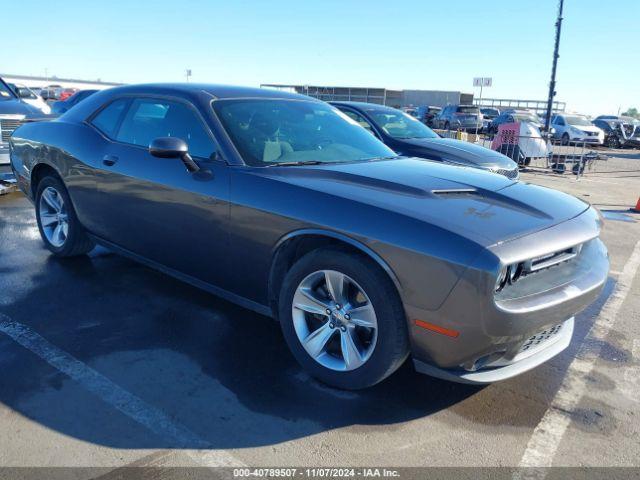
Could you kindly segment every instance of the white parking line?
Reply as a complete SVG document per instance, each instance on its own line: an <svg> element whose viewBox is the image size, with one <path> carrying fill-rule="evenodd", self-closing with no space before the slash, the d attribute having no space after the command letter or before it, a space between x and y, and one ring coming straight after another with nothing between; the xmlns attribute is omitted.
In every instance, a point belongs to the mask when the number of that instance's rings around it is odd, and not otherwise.
<svg viewBox="0 0 640 480"><path fill-rule="evenodd" d="M571 421L571 414L580 401L586 390L586 378L592 370L602 348L602 342L595 342L595 346L587 340L604 340L617 319L618 313L630 289L633 280L640 265L640 241L638 241L618 278L615 290L606 302L594 324L588 334L585 342L570 365L564 380L550 406L535 429L529 441L520 463L520 467L537 467L541 469L522 470L515 473L514 478L543 478L547 475L543 467L550 467L552 463L559 444Z"/></svg>
<svg viewBox="0 0 640 480"><path fill-rule="evenodd" d="M209 443L182 425L174 421L161 410L148 404L87 365L55 346L27 326L11 320L7 315L0 314L0 331L6 334L23 347L31 351L49 364L75 381L105 402L156 434L162 438L169 438L175 441L178 448L199 449L184 451L202 466L244 466L242 462L225 451L211 450L200 450L210 447Z"/></svg>
<svg viewBox="0 0 640 480"><path fill-rule="evenodd" d="M630 366L625 368L622 381L617 383L618 389L629 399L635 402L640 402L640 365L636 364L640 361L640 339L634 339L633 341L631 350L632 360L636 365Z"/></svg>

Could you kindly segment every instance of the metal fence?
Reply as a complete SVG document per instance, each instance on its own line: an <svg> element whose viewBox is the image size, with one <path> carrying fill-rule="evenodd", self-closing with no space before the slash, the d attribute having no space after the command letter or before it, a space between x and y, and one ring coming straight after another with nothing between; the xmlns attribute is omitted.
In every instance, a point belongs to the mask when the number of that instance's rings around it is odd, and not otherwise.
<svg viewBox="0 0 640 480"><path fill-rule="evenodd" d="M437 130L442 137L467 141L500 152L515 161L521 169L535 171L547 171L559 174L570 172L574 174L578 179L586 173L595 171L597 162L607 159L607 156L595 150L596 145L585 141L572 141L566 142L545 136L528 136L511 134L493 135L483 133L477 134L451 130Z"/></svg>
<svg viewBox="0 0 640 480"><path fill-rule="evenodd" d="M594 149L595 145L585 141L574 141L564 142L558 139L536 136L524 136L520 135L511 137L482 135L475 138L475 143L499 152L507 156L516 162L523 169L551 171L558 174L563 174L571 171L578 179L587 172L594 170L598 161L608 158Z"/></svg>

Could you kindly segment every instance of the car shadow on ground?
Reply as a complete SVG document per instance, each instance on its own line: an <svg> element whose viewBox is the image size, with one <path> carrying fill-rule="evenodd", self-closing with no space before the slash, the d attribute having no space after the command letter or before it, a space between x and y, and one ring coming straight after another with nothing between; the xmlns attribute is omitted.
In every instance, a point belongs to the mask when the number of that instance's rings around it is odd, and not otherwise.
<svg viewBox="0 0 640 480"><path fill-rule="evenodd" d="M13 320L26 325L60 349L78 359L146 403L162 411L215 448L249 447L276 443L348 425L392 425L433 414L478 393L479 387L452 384L416 374L408 363L384 383L361 392L338 391L323 385L304 374L288 351L277 322L231 304L157 272L114 255L60 260L45 255L41 272L29 277L27 289L2 309ZM90 393L79 384L6 336L0 335L0 365L5 374L0 377L0 402L47 427L83 440L118 448L145 448L198 447L178 444L173 438L160 438Z"/></svg>
<svg viewBox="0 0 640 480"><path fill-rule="evenodd" d="M79 360L191 433L212 448L238 448L271 445L343 427L385 426L386 430L403 428L405 422L430 416L446 410L472 421L465 425L485 424L534 426L557 390L575 351L568 351L546 365L516 379L488 388L450 383L417 374L408 362L385 382L363 391L349 392L329 388L308 377L291 356L276 322L227 302L163 274L113 254L98 250L90 256L58 260L45 251L32 225L22 223L23 211L15 210L15 218L0 221L0 229L11 238L0 258L0 311L13 320L24 324L61 350ZM48 428L78 439L115 448L202 448L202 443L189 444L145 428L135 415L122 413L115 404L95 395L32 352L0 332L0 403ZM612 289L585 316L574 341L579 345L595 314Z"/></svg>

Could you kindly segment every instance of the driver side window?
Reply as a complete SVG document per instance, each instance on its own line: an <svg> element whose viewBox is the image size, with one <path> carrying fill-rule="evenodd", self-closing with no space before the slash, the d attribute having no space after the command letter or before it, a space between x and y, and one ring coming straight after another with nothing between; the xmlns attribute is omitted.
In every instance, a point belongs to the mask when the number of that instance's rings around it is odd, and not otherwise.
<svg viewBox="0 0 640 480"><path fill-rule="evenodd" d="M375 133L372 127L368 121L364 117L357 113L353 111L344 109L342 112L358 123L358 124L364 128L372 134L375 135Z"/></svg>
<svg viewBox="0 0 640 480"><path fill-rule="evenodd" d="M146 147L157 137L175 137L184 140L188 145L190 154L195 157L209 159L216 149L215 144L202 123L193 110L185 104L161 99L139 98L133 100L124 118L116 137L116 141Z"/></svg>

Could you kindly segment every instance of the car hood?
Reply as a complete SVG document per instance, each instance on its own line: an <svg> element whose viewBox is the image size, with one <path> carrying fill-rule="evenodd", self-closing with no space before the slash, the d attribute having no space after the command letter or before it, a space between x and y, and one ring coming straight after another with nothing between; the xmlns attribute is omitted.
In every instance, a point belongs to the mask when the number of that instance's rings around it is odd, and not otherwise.
<svg viewBox="0 0 640 480"><path fill-rule="evenodd" d="M588 132L593 132L598 133L602 130L600 128L592 125L588 126L570 125L572 128L583 131Z"/></svg>
<svg viewBox="0 0 640 480"><path fill-rule="evenodd" d="M0 103L0 115L24 115L28 117L37 115L41 115L41 111L35 107L28 104L24 102L17 100L2 100Z"/></svg>
<svg viewBox="0 0 640 480"><path fill-rule="evenodd" d="M408 139L403 141L409 148L412 155L419 156L425 155L426 157L433 156L439 157L447 161L486 168L511 170L517 167L516 163L506 156L493 150L468 142L453 139L441 138L434 138L430 139Z"/></svg>
<svg viewBox="0 0 640 480"><path fill-rule="evenodd" d="M484 246L488 246L541 230L573 218L588 209L589 205L578 199L551 189L512 181L503 176L468 167L459 167L412 158L402 158L394 160L352 163L316 166L262 168L252 169L254 174L337 197L410 217L453 232Z"/></svg>

